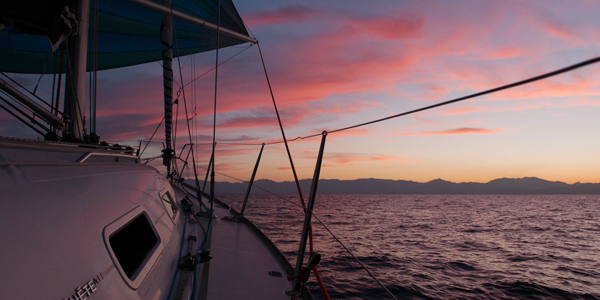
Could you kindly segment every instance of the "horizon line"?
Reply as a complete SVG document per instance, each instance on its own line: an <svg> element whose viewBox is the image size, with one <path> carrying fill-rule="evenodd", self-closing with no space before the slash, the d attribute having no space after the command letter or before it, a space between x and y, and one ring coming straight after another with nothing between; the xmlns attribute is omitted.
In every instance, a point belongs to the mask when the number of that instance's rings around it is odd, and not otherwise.
<svg viewBox="0 0 600 300"><path fill-rule="evenodd" d="M564 181L557 180L555 181L544 179L539 177L531 176L524 176L526 177L515 178L505 177L497 178L484 182L467 181L459 182L455 182L447 180L440 178L433 179L428 181L419 181L403 179L395 179L375 178L371 177L371 178L342 179L330 179L320 178L319 181L328 180L346 181L369 180L374 180L397 181L403 181L419 183L429 183L433 181L439 180L456 184L469 183L486 184L496 180L507 179L511 180L528 179L538 179L543 181L563 183L571 185L576 184L599 184L600 182L583 182L579 181L572 183L568 183ZM257 179L254 181L265 180L271 181L277 183L293 183L294 181L287 180L285 181L277 181L270 179L265 178L261 179ZM239 179L237 182L221 181L216 182L241 183L246 183L249 181L244 181L240 182ZM299 179L299 181L308 180L312 180L312 178L306 178L302 179ZM185 180L194 180L193 178L189 178ZM204 182L201 178L198 180Z"/></svg>

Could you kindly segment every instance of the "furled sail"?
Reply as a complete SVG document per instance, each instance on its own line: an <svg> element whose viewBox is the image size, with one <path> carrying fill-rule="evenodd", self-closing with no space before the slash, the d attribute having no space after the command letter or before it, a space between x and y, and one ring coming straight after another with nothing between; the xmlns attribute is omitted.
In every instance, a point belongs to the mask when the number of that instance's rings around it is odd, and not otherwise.
<svg viewBox="0 0 600 300"><path fill-rule="evenodd" d="M52 73L60 59L56 52L52 53L52 46L56 47L62 41L61 37L70 30L77 30L68 26L69 19L65 17L65 7L71 1L61 0L23 0L21 1L1 1L0 6L0 71L19 73ZM98 1L98 52L97 69L102 70L123 67L161 60L162 47L160 41L161 14L122 0L91 0L90 24L95 24L94 1ZM178 50L173 50L173 56L192 54L217 49L216 31L175 19L174 26ZM219 0L173 0L173 9L212 23L217 24ZM221 26L228 29L247 36L248 32L231 0L221 0ZM219 44L221 48L243 43L241 40L221 34ZM33 15L51 12L55 15L41 19L22 17ZM92 68L92 56L88 55L87 70ZM63 70L67 69L68 62L65 58ZM95 47L88 47L89 54ZM90 46L95 40L89 39ZM161 0L151 0L160 4Z"/></svg>

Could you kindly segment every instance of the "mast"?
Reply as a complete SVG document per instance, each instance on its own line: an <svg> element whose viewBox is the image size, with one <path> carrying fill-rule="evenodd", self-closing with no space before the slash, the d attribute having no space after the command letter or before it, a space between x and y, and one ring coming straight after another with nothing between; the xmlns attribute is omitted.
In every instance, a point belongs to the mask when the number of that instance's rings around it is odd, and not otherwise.
<svg viewBox="0 0 600 300"><path fill-rule="evenodd" d="M162 12L162 22L160 30L160 34L162 47L163 69L164 102L165 120L165 132L166 148L163 154L163 163L167 168L167 176L170 176L171 172L171 161L174 155L172 148L171 135L172 128L173 82L172 57L173 31L173 16L171 12ZM162 5L172 10L172 0L162 0Z"/></svg>
<svg viewBox="0 0 600 300"><path fill-rule="evenodd" d="M68 59L69 59L66 77L66 88L65 95L64 114L68 116L70 120L66 129L63 134L63 140L82 143L84 135L84 118L83 120L85 101L85 85L87 57L88 32L89 22L90 0L80 0L75 2L76 8L76 19L79 20L77 33L69 38Z"/></svg>

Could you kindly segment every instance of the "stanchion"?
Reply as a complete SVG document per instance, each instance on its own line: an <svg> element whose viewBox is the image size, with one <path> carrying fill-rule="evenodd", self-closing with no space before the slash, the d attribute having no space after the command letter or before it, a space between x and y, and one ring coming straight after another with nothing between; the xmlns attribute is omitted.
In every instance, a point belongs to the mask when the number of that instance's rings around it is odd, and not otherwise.
<svg viewBox="0 0 600 300"><path fill-rule="evenodd" d="M248 198L249 198L250 193L257 171L261 157L265 144L266 143L263 143L256 162L250 181L246 192L242 208L239 217L241 222L242 221L244 220L244 217L243 217Z"/></svg>
<svg viewBox="0 0 600 300"><path fill-rule="evenodd" d="M296 299L299 290L304 280L301 281L300 274L306 272L302 268L303 260L306 249L306 244L312 217L312 215L319 178L327 133L325 130L322 134L322 138L314 174L309 195L308 205L307 205L305 217L296 265L294 276L292 281L295 292L292 299ZM302 279L308 279L306 274Z"/></svg>

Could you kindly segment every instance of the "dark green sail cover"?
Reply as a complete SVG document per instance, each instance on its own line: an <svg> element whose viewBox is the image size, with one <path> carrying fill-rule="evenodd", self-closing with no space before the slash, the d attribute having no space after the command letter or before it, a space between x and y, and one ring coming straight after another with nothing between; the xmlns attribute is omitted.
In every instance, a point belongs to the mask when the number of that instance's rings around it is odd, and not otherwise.
<svg viewBox="0 0 600 300"><path fill-rule="evenodd" d="M97 69L102 70L123 67L161 60L162 48L160 38L161 14L122 0L99 0L98 5L98 54ZM58 73L59 51L51 52L51 44L47 36L26 34L21 31L27 31L21 27L12 25L6 12L14 7L2 4L0 13L6 23L0 33L0 71L18 73ZM217 45L216 31L175 19L174 23L176 40L173 44L173 57L182 56L216 49ZM173 0L173 9L196 17L217 25L218 0ZM221 0L221 26L245 35L249 35L238 13L231 0ZM243 41L221 34L219 44L221 48L243 43ZM95 24L94 13L95 0L91 0L90 23L91 30ZM90 30L88 47L88 53L92 53L93 35ZM64 7L65 0L45 0L49 2L56 2L56 7ZM91 71L93 55L88 55L87 69ZM63 73L67 68L68 62L65 55L63 62ZM43 24L31 24L30 28L42 28ZM22 14L21 7L13 10ZM160 4L160 0L152 1Z"/></svg>

